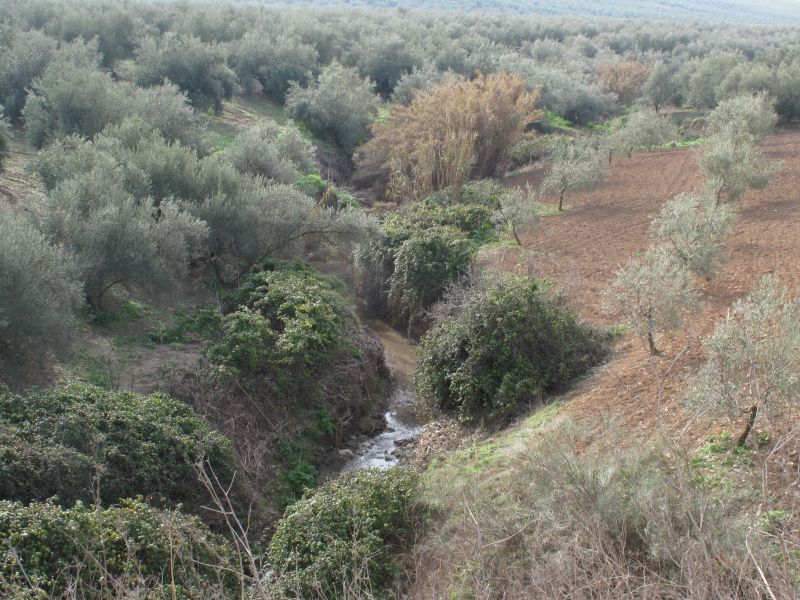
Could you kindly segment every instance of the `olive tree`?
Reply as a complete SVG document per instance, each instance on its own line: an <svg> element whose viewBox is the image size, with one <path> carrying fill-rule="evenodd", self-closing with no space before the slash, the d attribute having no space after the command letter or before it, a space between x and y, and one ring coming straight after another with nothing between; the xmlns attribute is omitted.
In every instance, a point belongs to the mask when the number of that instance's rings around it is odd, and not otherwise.
<svg viewBox="0 0 800 600"><path fill-rule="evenodd" d="M381 100L374 92L374 86L370 80L361 78L357 70L334 63L322 69L318 77L306 87L302 87L297 83L292 83L287 93L286 106L287 114L293 119L307 125L312 132L324 139L337 145L348 154L352 153L356 146L367 139L369 132L369 126L377 116Z"/></svg>
<svg viewBox="0 0 800 600"><path fill-rule="evenodd" d="M730 205L720 204L716 201L715 187L711 186L700 192L680 194L665 204L657 218L653 221L651 232L656 241L672 251L692 272L709 279L713 276L719 265L725 258L725 243L731 231L731 225L736 213Z"/></svg>
<svg viewBox="0 0 800 600"><path fill-rule="evenodd" d="M630 159L633 149L640 148L653 149L678 138L678 131L672 120L667 116L658 114L654 109L641 109L630 114L627 118L625 125L612 132L604 142L610 161L615 150L624 151Z"/></svg>
<svg viewBox="0 0 800 600"><path fill-rule="evenodd" d="M630 260L627 265L618 271L608 293L609 303L623 311L628 323L646 344L651 355L659 354L655 339L658 332L671 330L681 326L683 312L691 306L694 298L694 287L690 273L685 263L679 259L670 249L663 246L655 246L647 250L642 256Z"/></svg>
<svg viewBox="0 0 800 600"><path fill-rule="evenodd" d="M238 171L274 180L280 183L295 183L298 172L307 172L314 164L313 145L305 139L297 128L291 123L285 126L280 126L273 122L267 122L249 128L238 135L226 151L225 155Z"/></svg>
<svg viewBox="0 0 800 600"><path fill-rule="evenodd" d="M374 221L360 210L335 210L319 207L313 199L293 186L255 179L247 179L233 192L218 189L204 200L189 207L193 214L207 223L209 230L209 251L212 257L231 255L250 265L276 254L290 254L299 252L298 243L312 240L316 245L341 250L346 249L350 242L358 240L367 231L375 228Z"/></svg>
<svg viewBox="0 0 800 600"><path fill-rule="evenodd" d="M696 157L701 171L706 179L718 181L716 199L719 203L724 198L731 202L738 200L748 189L764 189L770 184L781 165L763 155L752 140L723 134L709 137L701 147Z"/></svg>
<svg viewBox="0 0 800 600"><path fill-rule="evenodd" d="M655 65L652 69L649 76L642 89L642 98L658 113L661 108L671 103L675 97L675 85L673 81L674 69L662 62Z"/></svg>
<svg viewBox="0 0 800 600"><path fill-rule="evenodd" d="M7 123L2 117L4 107L0 106L0 174L5 170L5 162L10 155L10 136Z"/></svg>
<svg viewBox="0 0 800 600"><path fill-rule="evenodd" d="M529 185L524 189L516 187L501 195L499 209L495 212L493 221L497 224L508 228L518 245L523 246L518 233L519 227L534 227L541 218L540 209L536 192Z"/></svg>
<svg viewBox="0 0 800 600"><path fill-rule="evenodd" d="M705 363L691 379L688 388L688 398L690 405L728 415L733 420L743 420L744 424L735 444L740 447L745 444L759 417L772 409L788 406L800 399L800 369L797 361L800 356L800 299L796 293L793 299L774 274L764 277L752 293L735 304L705 343L708 355Z"/></svg>
<svg viewBox="0 0 800 600"><path fill-rule="evenodd" d="M74 260L62 246L52 244L29 220L12 208L0 203L0 356L21 356L23 352L34 349L38 351L60 350L68 346L75 325L74 312L80 301L78 273Z"/></svg>
<svg viewBox="0 0 800 600"><path fill-rule="evenodd" d="M318 56L314 47L305 43L296 35L289 33L273 35L265 31L253 30L246 33L231 47L231 57L232 67L244 88L249 91L254 80L260 85L262 92L283 103L285 95L292 81L305 83L307 74L316 69Z"/></svg>
<svg viewBox="0 0 800 600"><path fill-rule="evenodd" d="M76 258L87 301L95 309L101 308L106 293L115 286L138 286L155 290L171 289L185 274L191 259L204 245L207 234L207 226L189 214L175 201L163 201L155 208L152 202L137 200L126 191L121 183L122 173L117 169L92 171L61 182L53 190L34 199L34 210L41 229L52 242L68 249Z"/></svg>
<svg viewBox="0 0 800 600"><path fill-rule="evenodd" d="M559 194L558 210L563 211L564 196L568 192L589 191L608 177L608 167L597 151L586 144L571 141L554 146L549 156L550 168L542 183L542 189L543 193L552 192Z"/></svg>
<svg viewBox="0 0 800 600"><path fill-rule="evenodd" d="M166 79L177 85L186 92L193 106L202 110L212 108L218 113L221 109L223 100L231 97L239 88L236 74L226 65L226 56L221 47L214 44L207 44L195 37L168 32L158 37L148 36L141 39L135 53L136 57L135 82L141 86L161 85Z"/></svg>
<svg viewBox="0 0 800 600"><path fill-rule="evenodd" d="M775 109L775 101L762 92L755 94L742 94L721 101L718 105L709 115L707 121L707 133L711 136L724 136L738 140L758 141L768 134L774 127L778 119Z"/></svg>
<svg viewBox="0 0 800 600"><path fill-rule="evenodd" d="M6 116L13 121L17 120L20 116L25 103L27 93L34 80L42 74L56 49L56 41L39 31L35 30L23 32L16 29L12 34L9 47L3 49L0 53L0 104L4 104Z"/></svg>

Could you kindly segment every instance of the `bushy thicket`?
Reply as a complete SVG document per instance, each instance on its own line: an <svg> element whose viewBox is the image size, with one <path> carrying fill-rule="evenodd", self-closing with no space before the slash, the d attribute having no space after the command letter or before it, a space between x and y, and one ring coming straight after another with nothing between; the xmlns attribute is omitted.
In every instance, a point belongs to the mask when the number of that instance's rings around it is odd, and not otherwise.
<svg viewBox="0 0 800 600"><path fill-rule="evenodd" d="M309 494L289 508L279 523L268 547L268 563L277 590L291 598L333 597L352 586L351 593L366 592L378 596L399 570L399 565L393 555L411 540L417 515L415 504L417 477L411 470L396 468L387 470L363 470L344 474L336 480Z"/></svg>
<svg viewBox="0 0 800 600"><path fill-rule="evenodd" d="M377 417L383 413L389 377L380 343L356 319L339 279L324 276L305 262L271 260L261 264L236 289L225 292L222 312L212 309L201 315L207 338L202 349L203 358L195 372L174 383L175 393L185 399L234 441L238 467L249 477L266 507L274 512L297 500L305 490L317 485L319 467L343 440L358 432L371 433L384 422ZM263 526L264 513L253 517Z"/></svg>
<svg viewBox="0 0 800 600"><path fill-rule="evenodd" d="M461 420L505 418L533 403L542 401L545 397L563 390L603 358L605 351L603 336L580 322L574 312L560 300L549 293L544 282L528 278L509 277L478 283L470 288L454 290L439 311L439 319L420 343L414 385L419 406L428 413L439 410L455 413Z"/></svg>
<svg viewBox="0 0 800 600"><path fill-rule="evenodd" d="M0 546L2 553L0 564L0 596L19 598L71 598L77 594L89 600L113 597L145 597L188 600L199 597L232 597L240 590L235 570L238 566L232 548L221 536L214 535L198 519L175 512L152 508L140 500L125 500L118 506L101 509L79 503L65 509L51 502L24 503L0 501Z"/></svg>
<svg viewBox="0 0 800 600"><path fill-rule="evenodd" d="M111 391L72 381L54 388L18 394L0 390L0 499L25 502L56 497L59 504L70 507L76 500L91 503L98 498L105 506L139 495L162 499L172 505L182 504L188 511L199 512L207 499L204 490L199 486L193 464L205 458L213 467L222 481L231 483L235 469L230 442L185 404L161 394L145 396L134 393Z"/></svg>
<svg viewBox="0 0 800 600"><path fill-rule="evenodd" d="M429 325L428 311L450 285L454 284L467 273L477 244L492 237L496 214L501 208L501 200L506 192L495 182L486 180L467 183L460 193L450 190L435 193L422 200L405 205L399 210L384 217L379 234L356 247L354 254L355 280L357 290L370 311L390 317L397 325L406 328L412 336L420 336Z"/></svg>
<svg viewBox="0 0 800 600"><path fill-rule="evenodd" d="M75 327L74 311L80 302L80 285L78 281L78 271L72 258L63 248L51 244L26 217L10 207L0 206L0 355L5 360L15 355L19 358L33 350L44 355L49 351L63 349L68 346Z"/></svg>
<svg viewBox="0 0 800 600"><path fill-rule="evenodd" d="M232 310L220 318L218 335L212 336L204 351L209 360L218 370L220 375L240 378L252 386L270 385L284 392L295 387L303 387L308 380L316 375L336 351L343 351L344 333L348 320L354 319L345 303L340 285L334 279L323 276L313 269L298 263L279 263L266 264L268 270L258 271L248 276L236 292Z"/></svg>

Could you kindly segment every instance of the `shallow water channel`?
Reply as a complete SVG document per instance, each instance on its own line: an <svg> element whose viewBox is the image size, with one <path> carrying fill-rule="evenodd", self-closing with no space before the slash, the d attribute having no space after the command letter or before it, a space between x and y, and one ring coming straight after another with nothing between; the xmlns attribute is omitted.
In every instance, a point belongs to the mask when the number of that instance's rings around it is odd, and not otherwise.
<svg viewBox="0 0 800 600"><path fill-rule="evenodd" d="M387 427L376 436L364 440L356 447L352 448L355 455L342 467L342 471L371 467L386 468L397 464L407 445L415 438L419 431L419 427L415 418L410 382L410 378L416 363L416 348L406 337L380 320L368 318L361 315L362 322L374 332L383 345L387 364L393 375L393 389L389 398L388 412L385 414Z"/></svg>

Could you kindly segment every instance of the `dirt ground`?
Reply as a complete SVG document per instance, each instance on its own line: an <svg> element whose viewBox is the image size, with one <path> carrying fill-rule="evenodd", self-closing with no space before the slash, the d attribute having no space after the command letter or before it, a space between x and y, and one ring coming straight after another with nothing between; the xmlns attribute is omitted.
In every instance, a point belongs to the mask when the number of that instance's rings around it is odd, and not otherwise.
<svg viewBox="0 0 800 600"><path fill-rule="evenodd" d="M685 448L694 450L710 434L725 428L738 431L740 424L690 416L682 407L682 385L686 375L703 358L702 341L735 300L747 294L764 274L776 273L784 285L796 288L800 282L800 130L794 129L773 134L762 145L766 155L784 162L782 170L768 190L748 192L739 203L739 211L728 246L729 259L711 283L702 282L697 313L687 315L684 330L663 335L658 344L665 354L653 361L632 333L619 342L612 360L580 384L568 397L566 413L574 419L595 421L598 427L616 427L625 433L622 445L649 437L661 426L670 436L680 436ZM586 321L611 326L622 319L606 308L603 295L618 268L650 244L648 228L662 205L673 196L699 187L700 181L692 148L635 152L632 158L615 157L609 180L596 190L567 198L567 212L543 220L534 231L523 232L525 259L512 247L494 258L506 269L530 272L551 278L566 292ZM800 421L795 410L791 414L771 415L769 425L785 431ZM507 185L539 184L543 172L535 171L508 178ZM663 380L661 394L655 381Z"/></svg>

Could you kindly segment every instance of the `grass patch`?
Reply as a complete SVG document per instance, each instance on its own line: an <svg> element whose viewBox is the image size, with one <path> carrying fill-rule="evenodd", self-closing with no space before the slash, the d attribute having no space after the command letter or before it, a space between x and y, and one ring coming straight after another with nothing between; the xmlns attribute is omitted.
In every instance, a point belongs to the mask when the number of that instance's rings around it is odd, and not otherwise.
<svg viewBox="0 0 800 600"><path fill-rule="evenodd" d="M551 128L563 131L573 132L577 130L570 121L564 117L555 113L549 111L545 111L544 118Z"/></svg>

